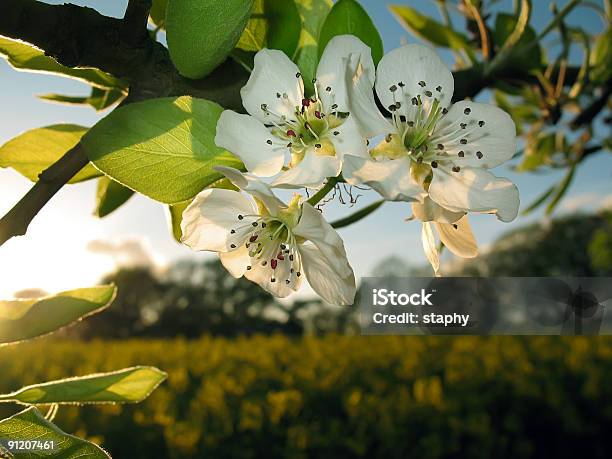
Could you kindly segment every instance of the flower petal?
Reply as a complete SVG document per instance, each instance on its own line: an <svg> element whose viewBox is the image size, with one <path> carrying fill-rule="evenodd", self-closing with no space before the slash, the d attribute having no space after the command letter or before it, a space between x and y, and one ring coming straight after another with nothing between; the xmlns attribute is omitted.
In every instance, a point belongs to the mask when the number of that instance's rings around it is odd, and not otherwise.
<svg viewBox="0 0 612 459"><path fill-rule="evenodd" d="M247 83L241 90L241 94L243 105L249 114L268 124L271 116L277 121L275 115L266 115L262 109L262 104L266 105L268 109L281 116L285 116L289 119L295 119L295 107L300 106L303 95L303 82L297 66L288 58L284 52L278 50L262 49L255 55L253 71Z"/></svg>
<svg viewBox="0 0 612 459"><path fill-rule="evenodd" d="M461 219L465 214L465 212L453 212L440 206L428 196L424 198L423 203L416 202L412 203L412 209L415 217L423 222L427 222L432 221L442 223L453 223Z"/></svg>
<svg viewBox="0 0 612 459"><path fill-rule="evenodd" d="M444 145L445 152L456 156L454 162L463 167L472 167L493 168L511 159L516 151L516 129L513 120L504 110L492 105L466 101L462 101L452 105L447 114L439 121L434 136L432 136L431 143ZM460 144L462 139L467 139L467 144ZM457 156L462 151L462 157Z"/></svg>
<svg viewBox="0 0 612 459"><path fill-rule="evenodd" d="M353 304L356 291L355 277L351 269L351 275L342 278L333 268L318 246L311 243L300 244L299 250L302 260L304 272L310 285L317 294L325 301L331 304L340 305L349 305Z"/></svg>
<svg viewBox="0 0 612 459"><path fill-rule="evenodd" d="M276 269L272 269L271 264L267 262L265 266L260 262L254 262L251 269L246 271L244 275L248 279L258 284L266 291L277 297L283 298L298 290L301 286L302 278L295 275L289 272L289 265L285 263L279 263ZM291 281L288 285L286 281L291 275Z"/></svg>
<svg viewBox="0 0 612 459"><path fill-rule="evenodd" d="M441 240L448 249L457 256L465 258L473 258L477 256L478 252L478 247L471 228L468 221L467 217L463 217L454 224L449 224L434 222Z"/></svg>
<svg viewBox="0 0 612 459"><path fill-rule="evenodd" d="M214 169L221 173L233 183L237 187L253 196L263 202L270 214L274 216L277 215L280 208L284 207L284 203L276 197L268 185L251 175L242 173L242 172L234 168L223 166L215 166Z"/></svg>
<svg viewBox="0 0 612 459"><path fill-rule="evenodd" d="M384 107L389 107L397 102L401 102L400 112L408 117L408 119L413 119L416 112L415 108L411 102L412 98L420 95L427 110L434 97L438 99L442 107L450 105L454 89L454 80L451 72L438 56L435 51L426 46L418 44L409 44L396 49L386 54L379 63L377 72L376 91L380 100ZM427 96L428 92L431 92L432 96Z"/></svg>
<svg viewBox="0 0 612 459"><path fill-rule="evenodd" d="M268 129L256 118L248 115L240 114L227 110L222 113L217 125L215 144L226 149L240 158L246 166L247 170L258 176L272 176L279 172L284 164L288 150L286 145L275 144L269 145L275 139Z"/></svg>
<svg viewBox="0 0 612 459"><path fill-rule="evenodd" d="M248 250L245 245L243 245L237 249L230 252L220 252L219 255L220 260L223 265L234 278L239 278L243 276L247 269L247 267L250 263L250 258Z"/></svg>
<svg viewBox="0 0 612 459"><path fill-rule="evenodd" d="M300 163L293 167L282 173L272 182L272 186L278 188L319 188L328 177L335 177L340 173L342 165L342 161L338 158L334 156L316 154L314 149L309 149Z"/></svg>
<svg viewBox="0 0 612 459"><path fill-rule="evenodd" d="M256 213L254 205L247 197L236 191L221 189L207 189L198 194L188 207L184 210L181 226L183 243L195 250L202 251L226 252L231 250L230 245L235 238L229 232L239 224L238 215L247 215ZM240 241L236 240L235 245L239 246Z"/></svg>
<svg viewBox="0 0 612 459"><path fill-rule="evenodd" d="M322 255L328 260L327 262L334 271L342 278L352 275L353 271L348 262L346 253L343 242L336 230L324 219L321 212L308 203L304 203L302 207L302 213L297 226L293 229L293 233L310 241L320 250Z"/></svg>
<svg viewBox="0 0 612 459"><path fill-rule="evenodd" d="M413 178L410 172L410 160L406 158L376 161L350 155L344 156L343 175L347 182L353 185L366 184L382 195L385 199L393 201L422 201L427 193Z"/></svg>
<svg viewBox="0 0 612 459"><path fill-rule="evenodd" d="M363 70L370 83L370 87L373 87L375 79L375 67L371 55L371 49L353 35L338 35L329 41L320 59L317 71L317 86L320 97L327 112L333 104L337 104L339 112L349 112L349 107L347 97L347 71L352 76L357 68L347 64L361 62ZM331 91L326 90L331 87Z"/></svg>
<svg viewBox="0 0 612 459"><path fill-rule="evenodd" d="M354 116L349 115L342 125L332 131L331 141L334 145L336 152L336 156L341 159L346 155L352 155L366 158L369 157L367 149L367 143L365 137L361 134L355 118ZM333 132L337 132L336 136Z"/></svg>
<svg viewBox="0 0 612 459"><path fill-rule="evenodd" d="M434 271L435 276L438 277L440 274L439 267L440 269L439 255L434 234L432 228L431 223L425 222L422 226L422 241L424 252Z"/></svg>
<svg viewBox="0 0 612 459"><path fill-rule="evenodd" d="M383 134L394 133L395 127L380 112L376 104L373 91L373 87L364 66L357 64L357 69L349 82L347 89L350 114L354 117L359 129L363 136L368 138ZM349 69L355 65L352 61L347 64Z"/></svg>
<svg viewBox="0 0 612 459"><path fill-rule="evenodd" d="M468 212L495 213L500 220L506 222L514 220L518 214L519 202L518 188L512 182L505 178L500 178L483 169L477 168L464 168L457 172L451 172L440 166L434 170L434 175L429 188L429 196L438 204L452 211L459 212Z"/></svg>

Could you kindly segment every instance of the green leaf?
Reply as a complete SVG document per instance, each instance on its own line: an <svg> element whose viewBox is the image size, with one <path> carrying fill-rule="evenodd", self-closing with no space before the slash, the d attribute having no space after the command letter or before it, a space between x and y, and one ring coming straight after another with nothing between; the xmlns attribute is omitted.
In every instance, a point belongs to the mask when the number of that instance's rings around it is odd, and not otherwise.
<svg viewBox="0 0 612 459"><path fill-rule="evenodd" d="M595 43L591 51L590 62L591 71L590 76L593 81L597 83L603 83L611 78L612 78L612 48L611 44L612 40L612 27L608 27L608 29L596 39Z"/></svg>
<svg viewBox="0 0 612 459"><path fill-rule="evenodd" d="M83 135L87 132L88 128L71 124L58 124L28 131L10 140L0 147L0 167L10 167L34 182L38 181L39 174L61 158L65 153L78 144ZM88 165L78 173L67 183L76 183L100 176L101 175L92 165Z"/></svg>
<svg viewBox="0 0 612 459"><path fill-rule="evenodd" d="M153 0L152 5L150 12L150 18L153 23L160 28L165 28L165 23L166 15L168 0Z"/></svg>
<svg viewBox="0 0 612 459"><path fill-rule="evenodd" d="M379 62L384 53L383 43L379 33L368 14L356 0L339 0L333 7L327 17L323 25L320 33L318 46L320 58L327 44L334 36L346 34L354 35L371 48L372 52L372 56L375 64Z"/></svg>
<svg viewBox="0 0 612 459"><path fill-rule="evenodd" d="M192 201L188 200L183 202L168 206L168 219L170 227L170 231L173 237L177 242L181 243L182 235L181 225L182 219L182 215L184 211Z"/></svg>
<svg viewBox="0 0 612 459"><path fill-rule="evenodd" d="M92 314L99 312L108 307L115 297L116 288L113 284L72 290L41 298L31 299L21 299L0 301L0 344L16 342L47 334Z"/></svg>
<svg viewBox="0 0 612 459"><path fill-rule="evenodd" d="M522 211L521 215L526 216L532 212L545 202L548 197L551 196L555 189L555 185L553 185L532 202L527 208Z"/></svg>
<svg viewBox="0 0 612 459"><path fill-rule="evenodd" d="M138 366L107 373L103 373L71 378L28 386L10 394L0 395L0 402L13 402L25 404L68 404L115 403L139 403L148 397L167 377L166 373L154 367L146 366Z"/></svg>
<svg viewBox="0 0 612 459"><path fill-rule="evenodd" d="M25 458L44 458L53 457L57 459L80 459L85 457L89 459L111 459L105 451L95 444L66 433L49 421L35 407L31 407L11 417L0 422L0 443L5 446L7 441L21 441L34 440L42 442L53 442L54 447L53 451L38 450L18 453L6 457Z"/></svg>
<svg viewBox="0 0 612 459"><path fill-rule="evenodd" d="M134 191L125 187L117 182L106 176L102 176L98 180L96 195L96 207L94 211L94 215L99 218L103 218L113 212L125 203L134 195Z"/></svg>
<svg viewBox="0 0 612 459"><path fill-rule="evenodd" d="M576 170L577 164L572 164L566 174L564 178L561 182L556 189L550 202L546 208L546 215L550 215L556 207L568 190L571 183L572 183Z"/></svg>
<svg viewBox="0 0 612 459"><path fill-rule="evenodd" d="M115 110L92 128L83 138L82 143L90 159L100 170L123 185L158 201L170 204L181 202L192 198L203 189L223 176L212 168L219 165L242 168L243 164L234 156L214 144L216 125L223 108L217 104L206 100L185 96L177 98L154 99L125 106Z"/></svg>
<svg viewBox="0 0 612 459"><path fill-rule="evenodd" d="M253 5L252 14L236 46L240 49L247 51L257 51L267 47L284 51L291 58L297 47L301 30L301 19L294 0L255 0Z"/></svg>
<svg viewBox="0 0 612 459"><path fill-rule="evenodd" d="M298 8L302 21L302 29L298 46L294 59L302 74L306 91L311 93L313 90L312 80L315 76L319 58L318 49L318 43L320 30L332 6L332 0L296 0L296 4Z"/></svg>
<svg viewBox="0 0 612 459"><path fill-rule="evenodd" d="M69 96L58 94L48 94L38 95L39 98L46 101L70 105L89 105L97 111L103 110L113 105L121 100L125 96L123 92L115 89L103 89L92 87L90 96Z"/></svg>
<svg viewBox="0 0 612 459"><path fill-rule="evenodd" d="M418 37L435 45L455 49L469 49L469 39L464 35L455 31L451 28L423 15L416 10L407 6L397 5L391 5L389 8L396 17L399 22L408 30Z"/></svg>
<svg viewBox="0 0 612 459"><path fill-rule="evenodd" d="M253 0L235 0L213 1L191 0L169 0L166 15L166 22L167 40L171 58L179 72L184 76L189 78L198 79L207 75L225 60L238 41L250 16Z"/></svg>
<svg viewBox="0 0 612 459"><path fill-rule="evenodd" d="M97 69L85 68L72 68L61 65L42 51L29 44L0 36L0 54L7 59L11 66L17 69L28 71L32 71L56 74L73 78L101 88L124 88L128 85L123 81Z"/></svg>
<svg viewBox="0 0 612 459"><path fill-rule="evenodd" d="M542 51L539 44L532 46L529 45L536 40L536 33L534 29L522 21L528 20L527 14L522 14L518 19L512 15L504 13L499 13L496 18L495 27L493 34L493 39L495 43L500 50L494 59L491 63L491 67L499 69L504 68L512 68L515 72L520 71L527 72L531 70L538 69L542 66Z"/></svg>

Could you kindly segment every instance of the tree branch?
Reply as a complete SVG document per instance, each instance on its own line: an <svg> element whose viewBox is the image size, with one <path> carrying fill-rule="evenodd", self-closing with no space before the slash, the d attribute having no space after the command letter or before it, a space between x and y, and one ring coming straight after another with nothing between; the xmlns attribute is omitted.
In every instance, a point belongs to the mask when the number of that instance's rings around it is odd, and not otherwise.
<svg viewBox="0 0 612 459"><path fill-rule="evenodd" d="M572 130L576 130L585 125L591 123L594 118L604 109L609 102L610 97L612 94L612 82L609 81L604 88L601 95L577 115L570 123L570 127Z"/></svg>
<svg viewBox="0 0 612 459"><path fill-rule="evenodd" d="M89 162L87 157L79 144L66 153L62 158L39 175L39 180L30 190L0 221L0 246L13 237L25 234L30 223L37 214L58 191Z"/></svg>

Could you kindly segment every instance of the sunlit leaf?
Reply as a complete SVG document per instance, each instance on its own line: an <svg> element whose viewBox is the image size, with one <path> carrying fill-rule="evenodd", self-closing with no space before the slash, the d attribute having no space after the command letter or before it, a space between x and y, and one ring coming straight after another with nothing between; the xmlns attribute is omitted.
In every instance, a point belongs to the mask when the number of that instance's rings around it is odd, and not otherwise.
<svg viewBox="0 0 612 459"><path fill-rule="evenodd" d="M101 88L123 88L127 86L125 82L97 69L85 68L72 68L64 66L58 63L52 58L44 54L44 52L27 43L22 42L3 37L0 37L0 54L7 59L14 68L27 71L32 71L56 74L77 79Z"/></svg>
<svg viewBox="0 0 612 459"><path fill-rule="evenodd" d="M34 440L42 443L53 444L54 450L35 449L24 452L18 452L13 456L6 457L25 458L46 458L51 457L59 459L79 459L83 458L98 459L110 459L109 455L97 445L72 435L66 433L50 422L34 407L30 407L25 410L7 419L0 421L0 443L4 444L8 441L30 441Z"/></svg>
<svg viewBox="0 0 612 459"><path fill-rule="evenodd" d="M235 0L213 1L189 0L169 0L166 15L166 22L167 40L171 58L179 72L184 76L195 79L201 78L207 75L225 60L238 41L250 16L253 0Z"/></svg>
<svg viewBox="0 0 612 459"><path fill-rule="evenodd" d="M43 335L54 331L108 307L115 297L116 289L115 285L105 285L68 291L41 298L8 300L0 301L0 344L20 341Z"/></svg>
<svg viewBox="0 0 612 459"><path fill-rule="evenodd" d="M591 51L590 61L591 71L590 76L593 81L600 83L607 81L612 77L612 48L611 44L612 40L612 27L608 27L608 29L596 39L595 43Z"/></svg>
<svg viewBox="0 0 612 459"><path fill-rule="evenodd" d="M28 131L10 140L0 147L0 167L11 167L32 181L38 181L39 174L58 160L81 140L82 136L87 132L88 128L71 124L58 124ZM78 173L67 183L76 183L100 176L100 172L91 165L88 165Z"/></svg>
<svg viewBox="0 0 612 459"><path fill-rule="evenodd" d="M223 176L212 168L218 165L242 168L242 163L234 156L215 145L216 122L224 108L212 102L185 96L184 97L155 99L128 105L117 109L93 127L81 141L89 157L100 170L125 186L161 202L172 204L193 198L198 192Z"/></svg>
<svg viewBox="0 0 612 459"><path fill-rule="evenodd" d="M92 107L97 111L103 110L113 105L121 100L125 95L123 92L115 89L104 89L92 87L90 96L70 96L59 94L48 94L38 95L39 98L46 101L70 105L88 105Z"/></svg>
<svg viewBox="0 0 612 459"><path fill-rule="evenodd" d="M94 211L94 215L99 218L103 218L113 212L125 203L134 195L134 191L122 185L106 176L102 176L98 180L96 195L96 206Z"/></svg>
<svg viewBox="0 0 612 459"><path fill-rule="evenodd" d="M391 5L389 8L401 24L416 36L432 44L453 49L469 49L469 41L466 36L420 13L415 9L401 5Z"/></svg>
<svg viewBox="0 0 612 459"><path fill-rule="evenodd" d="M60 404L119 403L135 403L140 402L146 398L167 378L167 374L154 367L140 366L107 373L95 374L32 385L9 394L0 395L0 402L13 402L25 404Z"/></svg>
<svg viewBox="0 0 612 459"><path fill-rule="evenodd" d="M296 4L298 8L302 21L302 30L298 46L295 57L295 61L300 69L302 74L306 90L311 92L313 89L312 80L315 76L318 63L318 42L320 30L332 6L332 0L296 0Z"/></svg>
<svg viewBox="0 0 612 459"><path fill-rule="evenodd" d="M291 58L298 44L301 30L301 19L294 0L255 0L253 5L252 14L236 46L244 51L258 51L265 47L284 51Z"/></svg>
<svg viewBox="0 0 612 459"><path fill-rule="evenodd" d="M321 56L327 43L335 36L339 35L348 34L354 35L371 48L372 52L372 56L375 64L379 62L382 57L384 52L382 40L379 33L368 14L356 0L340 0L334 4L322 27L319 38L319 57Z"/></svg>

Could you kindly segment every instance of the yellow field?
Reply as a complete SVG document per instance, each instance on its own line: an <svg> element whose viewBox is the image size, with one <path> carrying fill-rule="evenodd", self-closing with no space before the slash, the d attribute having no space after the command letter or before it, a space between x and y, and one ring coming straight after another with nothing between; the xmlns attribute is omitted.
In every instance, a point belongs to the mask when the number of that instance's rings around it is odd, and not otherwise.
<svg viewBox="0 0 612 459"><path fill-rule="evenodd" d="M61 407L55 422L68 432L93 438L118 458L249 457L457 457L551 457L603 457L607 427L612 421L612 339L543 337L521 338L380 337L370 338L332 336L297 340L276 336L231 340L205 337L197 341L173 340L106 342L79 342L46 340L0 349L0 387L4 393L31 383L143 364L155 365L169 373L169 379L144 403L132 406ZM16 407L4 406L0 414L5 415Z"/></svg>

